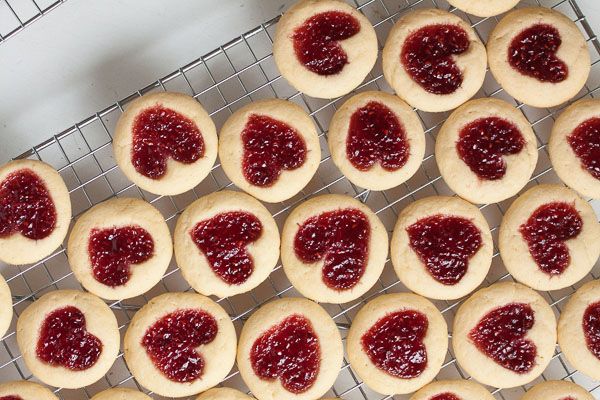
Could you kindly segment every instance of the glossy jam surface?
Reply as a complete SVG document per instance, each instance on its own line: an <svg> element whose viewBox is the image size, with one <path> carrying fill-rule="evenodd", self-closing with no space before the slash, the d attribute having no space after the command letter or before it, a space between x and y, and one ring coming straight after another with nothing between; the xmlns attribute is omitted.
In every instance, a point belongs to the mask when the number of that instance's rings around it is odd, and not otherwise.
<svg viewBox="0 0 600 400"><path fill-rule="evenodd" d="M247 181L256 186L266 187L274 185L283 170L293 170L302 166L306 160L307 150L304 140L292 127L283 122L264 115L253 114L249 117L242 134L242 139L244 150L242 165L244 175Z"/></svg>
<svg viewBox="0 0 600 400"><path fill-rule="evenodd" d="M560 275L568 266L570 262L569 250L564 241L577 237L583 227L583 222L577 210L570 204L562 202L555 202L542 205L533 212L525 224L521 225L520 232L527 243L531 255L542 271L550 275Z"/></svg>
<svg viewBox="0 0 600 400"><path fill-rule="evenodd" d="M567 136L567 141L574 152L581 161L583 167L593 176L597 179L600 179L600 118L596 117L585 121L575 128L571 135Z"/></svg>
<svg viewBox="0 0 600 400"><path fill-rule="evenodd" d="M468 50L470 44L468 36L464 29L456 25L444 24L437 24L423 27L408 36L402 48L401 59L403 66L412 79L428 92L441 95L450 94L456 91L461 85L463 81L463 75L454 60L453 56L461 54Z"/></svg>
<svg viewBox="0 0 600 400"><path fill-rule="evenodd" d="M20 396L16 395L9 395L7 396L2 396L1 395L0 400L23 400Z"/></svg>
<svg viewBox="0 0 600 400"><path fill-rule="evenodd" d="M525 337L534 324L535 320L533 309L526 303L512 303L497 308L487 313L471 331L468 336L475 344L479 350L495 361L499 365L518 374L528 373L534 366L537 352L536 345L530 340Z"/></svg>
<svg viewBox="0 0 600 400"><path fill-rule="evenodd" d="M132 158L133 165L137 172L151 179L159 179L165 175L167 167L167 159L171 158L176 161L185 164L190 164L203 157L205 150L205 144L199 129L193 121L185 116L171 109L160 105L156 105L139 113L135 119L132 128L133 137Z"/></svg>
<svg viewBox="0 0 600 400"><path fill-rule="evenodd" d="M247 245L258 240L262 233L262 224L256 216L250 213L237 211L218 214L211 218L197 223L190 233L193 241L206 257L212 269L222 280L231 285L238 285L247 281L254 269L254 260L247 250Z"/></svg>
<svg viewBox="0 0 600 400"><path fill-rule="evenodd" d="M278 324L270 328L257 338L251 349L250 359L253 370L261 379L270 381L279 379L283 387L289 392L298 394L305 392L312 387L319 373L320 361L320 348L319 341L310 321L301 315L291 315Z"/></svg>
<svg viewBox="0 0 600 400"><path fill-rule="evenodd" d="M461 398L454 394L449 392L445 392L447 393L442 393L434 396L429 399L430 400L461 400Z"/></svg>
<svg viewBox="0 0 600 400"><path fill-rule="evenodd" d="M52 233L56 225L57 217L55 205L46 186L40 177L30 169L22 169L11 173L0 183L0 238L5 238L17 232L30 239L37 240L44 239Z"/></svg>
<svg viewBox="0 0 600 400"><path fill-rule="evenodd" d="M522 74L537 79L538 81L556 83L564 81L568 76L568 68L566 64L555 55L562 42L559 32L555 27L545 24L536 24L523 31L513 38L508 50L508 60L510 65Z"/></svg>
<svg viewBox="0 0 600 400"><path fill-rule="evenodd" d="M102 352L102 343L97 337L86 330L86 320L84 314L77 308L72 305L53 311L46 316L41 326L35 354L42 361L53 366L60 366L73 371L84 371L95 365Z"/></svg>
<svg viewBox="0 0 600 400"><path fill-rule="evenodd" d="M213 316L201 310L195 309L186 309L173 312L162 317L148 328L143 337L141 343L154 365L158 369L170 380L181 383L191 382L201 377L204 369L205 361L197 348L213 341L218 332L217 322Z"/></svg>
<svg viewBox="0 0 600 400"><path fill-rule="evenodd" d="M600 360L600 301L589 305L584 312L583 321L583 330L588 350Z"/></svg>
<svg viewBox="0 0 600 400"><path fill-rule="evenodd" d="M404 129L394 112L381 102L372 101L357 110L351 116L346 144L346 152L348 159L354 167L362 171L366 171L372 168L374 164L379 162L382 168L388 171L394 171L404 166L408 159L410 150Z"/></svg>
<svg viewBox="0 0 600 400"><path fill-rule="evenodd" d="M460 159L482 180L497 180L503 178L506 172L506 162L503 156L518 154L524 147L525 141L516 125L504 119L496 117L486 117L474 121L461 128L456 146Z"/></svg>
<svg viewBox="0 0 600 400"><path fill-rule="evenodd" d="M405 310L391 313L380 319L367 331L362 335L361 342L364 350L372 363L380 369L397 378L408 379L418 377L427 368L427 351L423 341L428 329L428 320L425 315L415 310Z"/></svg>
<svg viewBox="0 0 600 400"><path fill-rule="evenodd" d="M334 75L340 72L348 62L348 57L339 42L356 35L360 30L360 22L350 14L338 11L329 11L313 15L294 31L292 38L297 59L310 71L323 76Z"/></svg>
<svg viewBox="0 0 600 400"><path fill-rule="evenodd" d="M370 225L367 217L361 210L349 208L328 212L307 219L299 228L294 241L295 254L300 260L306 263L314 263L324 259L322 274L323 282L329 287L336 290L345 290L354 287L363 275L367 264L370 233Z"/></svg>
<svg viewBox="0 0 600 400"><path fill-rule="evenodd" d="M92 230L89 238L88 249L94 277L97 281L107 286L116 287L126 284L131 276L131 265L142 263L150 259L154 253L154 242L150 234L144 229L139 226L124 226Z"/></svg>

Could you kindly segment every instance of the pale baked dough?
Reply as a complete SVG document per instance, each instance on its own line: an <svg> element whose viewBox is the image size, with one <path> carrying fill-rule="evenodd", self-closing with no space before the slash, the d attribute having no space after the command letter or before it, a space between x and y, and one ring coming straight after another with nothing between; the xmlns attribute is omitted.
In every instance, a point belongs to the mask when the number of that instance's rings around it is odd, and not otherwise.
<svg viewBox="0 0 600 400"><path fill-rule="evenodd" d="M35 173L43 182L54 204L56 212L56 224L51 234L40 240L29 239L18 232L4 238L0 238L0 260L12 265L22 265L36 262L51 254L58 247L62 244L69 227L71 216L71 204L69 192L62 178L56 170L44 162L33 160L24 159L12 161L0 167L0 186L10 173L24 169L28 169Z"/></svg>
<svg viewBox="0 0 600 400"><path fill-rule="evenodd" d="M427 385L415 393L409 400L430 400L435 396L448 393L452 394L462 400L494 400L495 398L485 387L472 380L442 380L438 381L435 381Z"/></svg>
<svg viewBox="0 0 600 400"><path fill-rule="evenodd" d="M91 398L91 400L152 400L152 398L142 392L133 389L127 388L122 388L118 387L114 388L108 389L98 393Z"/></svg>
<svg viewBox="0 0 600 400"><path fill-rule="evenodd" d="M336 325L327 312L319 305L309 300L302 298L282 298L265 304L250 317L245 324L240 335L237 358L237 364L241 377L257 399L264 400L294 399L301 400L316 400L330 389L337 377L343 361L343 347L340 334ZM277 379L271 381L263 380L255 374L250 359L251 350L255 342L261 335L287 318L294 315L300 315L309 320L318 339L320 350L320 362L318 374L312 386L302 393L297 394L287 391Z"/></svg>
<svg viewBox="0 0 600 400"><path fill-rule="evenodd" d="M13 313L12 295L11 294L10 288L4 278L0 274L0 339L4 336L8 330L12 321Z"/></svg>
<svg viewBox="0 0 600 400"><path fill-rule="evenodd" d="M252 400L253 398L237 390L225 387L220 387L211 389L199 395L195 400Z"/></svg>
<svg viewBox="0 0 600 400"><path fill-rule="evenodd" d="M16 333L17 342L24 361L27 367L35 377L48 385L70 389L85 387L99 380L106 374L113 364L119 352L120 336L116 317L108 306L96 296L85 292L74 290L55 290L44 295L26 308L18 318ZM52 366L38 359L36 352L40 329L49 313L70 306L74 306L82 312L85 318L87 332L97 337L102 342L102 349L99 357L94 365L84 371L75 371L59 366Z"/></svg>
<svg viewBox="0 0 600 400"><path fill-rule="evenodd" d="M398 97L384 92L376 91L369 91L360 93L350 98L336 111L329 125L328 138L329 150L333 161L340 170L351 182L360 187L373 190L386 190L399 185L412 177L420 166L424 156L426 143L422 125L418 116L414 110ZM400 168L394 171L384 170L379 160L367 171L358 170L348 159L346 147L350 122L353 115L358 109L373 101L381 103L387 107L394 113L403 129L409 146L409 156L405 164Z"/></svg>
<svg viewBox="0 0 600 400"><path fill-rule="evenodd" d="M551 308L541 295L526 286L512 282L501 282L480 290L475 293L462 304L455 315L453 328L452 343L455 356L461 368L478 381L483 384L500 388L509 388L527 384L541 375L553 357L556 343L556 319ZM534 312L534 325L527 333L525 337L533 342L537 349L535 364L529 372L520 374L504 368L478 349L468 335L490 311L513 303L524 303L529 305Z"/></svg>
<svg viewBox="0 0 600 400"><path fill-rule="evenodd" d="M289 101L278 99L267 99L250 103L236 111L227 119L220 132L219 158L224 172L236 186L262 201L273 203L289 199L302 190L312 178L318 168L321 157L320 143L313 119L298 105ZM284 123L293 128L304 141L306 146L306 158L303 164L298 168L290 170L282 170L277 180L270 186L257 186L247 181L243 172L243 161L244 149L242 139L242 133L245 128L249 118L253 114L264 115Z"/></svg>
<svg viewBox="0 0 600 400"><path fill-rule="evenodd" d="M567 399L582 400L594 400L595 398L584 388L572 382L563 380L559 381L546 381L538 384L531 388L520 400L563 400Z"/></svg>
<svg viewBox="0 0 600 400"><path fill-rule="evenodd" d="M420 296L410 293L393 293L379 296L367 303L355 316L347 336L347 347L348 359L353 369L367 386L379 393L387 395L404 394L417 390L433 380L440 370L445 359L448 347L448 336L447 325L440 311L428 300ZM426 334L423 340L427 354L427 366L419 376L411 379L404 379L395 377L374 365L364 350L361 342L362 338L370 328L386 315L403 310L412 310L417 311L425 315L428 321L428 326Z"/></svg>
<svg viewBox="0 0 600 400"><path fill-rule="evenodd" d="M590 71L590 57L585 39L580 31L573 21L566 16L552 9L539 7L531 7L514 10L501 19L489 36L487 48L489 67L494 77L506 92L519 101L528 105L536 107L552 107L560 104L574 97L584 86ZM562 42L555 55L568 66L568 77L564 81L557 83L539 81L535 78L524 75L510 65L508 61L508 51L514 37L526 29L537 24L547 24L556 28L559 32Z"/></svg>
<svg viewBox="0 0 600 400"><path fill-rule="evenodd" d="M319 302L341 304L356 299L368 291L376 282L384 268L388 252L388 236L385 227L378 217L368 206L356 199L346 195L328 194L312 198L304 202L294 209L286 219L282 233L281 248L281 255L282 265L286 275L296 290L306 297ZM306 220L324 213L345 209L356 209L362 212L368 220L370 227L367 261L363 275L354 287L344 290L338 290L331 288L323 281L322 270L325 258L309 265L297 257L294 247L295 238L300 228Z"/></svg>
<svg viewBox="0 0 600 400"><path fill-rule="evenodd" d="M460 196L473 203L479 204L496 203L516 195L528 182L536 166L538 154L536 137L529 123L522 112L503 100L492 98L482 98L467 102L452 113L444 123L437 136L435 149L436 161L443 179L450 188ZM524 141L524 145L520 153L502 156L506 163L505 175L501 179L493 180L483 179L473 172L467 164L460 158L457 148L457 144L462 129L467 125L477 120L490 117L499 117L515 125L520 132Z"/></svg>
<svg viewBox="0 0 600 400"><path fill-rule="evenodd" d="M457 197L431 196L414 202L400 212L391 241L391 259L398 277L406 287L416 293L429 298L445 300L455 299L465 296L474 290L483 282L490 268L493 252L493 243L489 225L480 210L475 206ZM431 216L440 214L450 216L459 216L467 219L479 229L481 236L481 246L478 251L469 258L466 273L459 282L454 285L446 285L433 278L415 251L411 248L407 228L421 219Z"/></svg>
<svg viewBox="0 0 600 400"><path fill-rule="evenodd" d="M49 389L39 384L28 381L9 381L0 384L0 398L14 396L24 400L58 400L58 397Z"/></svg>
<svg viewBox="0 0 600 400"><path fill-rule="evenodd" d="M161 213L149 203L137 198L115 198L103 202L86 211L76 222L70 234L67 251L70 266L75 276L85 289L104 299L117 300L131 298L145 293L158 283L166 271L172 256L172 243L169 229ZM137 264L130 265L131 276L128 282L123 285L114 287L103 284L94 277L93 270L88 249L90 234L95 229L104 229L128 226L139 226L150 234L154 243L154 253L147 261Z"/></svg>
<svg viewBox="0 0 600 400"><path fill-rule="evenodd" d="M176 397L190 396L211 388L219 383L227 376L235 361L236 345L236 332L229 316L221 306L207 297L192 293L166 293L152 299L135 314L130 323L124 338L124 350L125 360L132 374L141 385L161 396ZM204 359L204 368L201 376L193 382L180 383L169 379L156 367L141 343L144 335L150 327L164 316L175 311L193 309L205 311L217 320L218 333L211 342L201 346L197 349Z"/></svg>
<svg viewBox="0 0 600 400"><path fill-rule="evenodd" d="M337 0L300 0L284 13L278 23L273 44L273 54L275 62L282 76L296 89L312 97L329 99L347 94L361 84L376 62L378 51L378 45L376 33L369 20L360 12L345 2ZM338 74L324 76L311 71L302 64L297 58L292 37L295 31L299 27L308 19L317 14L330 11L336 11L346 13L354 17L360 23L360 30L354 36L338 42L347 56L348 62Z"/></svg>
<svg viewBox="0 0 600 400"><path fill-rule="evenodd" d="M508 11L517 5L520 0L447 0L449 4L467 13L480 17L489 17L501 14Z"/></svg>
<svg viewBox="0 0 600 400"><path fill-rule="evenodd" d="M399 96L412 106L418 109L429 112L440 112L454 109L472 97L482 86L485 76L487 64L486 50L475 32L467 22L455 15L439 9L423 8L406 14L397 21L388 36L383 51L383 71L386 80ZM439 24L449 24L458 26L466 32L470 41L469 48L461 54L452 56L463 76L462 84L454 93L442 95L430 93L417 83L406 71L401 59L401 52L407 38L414 32L424 27Z"/></svg>
<svg viewBox="0 0 600 400"><path fill-rule="evenodd" d="M162 92L144 95L129 103L117 123L113 140L113 149L116 162L128 179L141 188L152 193L162 195L175 195L188 191L200 183L210 172L215 162L217 155L218 142L215 124L209 115L199 102L193 98L181 93ZM166 164L166 173L158 179L149 178L137 172L132 163L132 129L138 115L145 110L158 105L174 110L194 122L199 130L204 144L204 155L196 161L190 164L186 164L178 162L169 157Z"/></svg>
<svg viewBox="0 0 600 400"><path fill-rule="evenodd" d="M563 186L543 184L535 186L523 194L514 201L503 217L499 232L499 251L505 266L515 279L537 290L556 290L570 286L577 282L587 275L594 266L600 254L600 227L595 213L590 204L579 197L576 192ZM578 235L564 242L569 250L570 263L561 275L550 275L541 270L529 252L529 247L519 230L521 225L525 224L530 216L538 207L553 202L565 202L573 206L579 214L583 222L582 228Z"/></svg>
<svg viewBox="0 0 600 400"><path fill-rule="evenodd" d="M184 277L196 291L204 295L215 295L219 297L226 297L249 291L257 286L265 280L276 265L279 258L279 231L276 223L270 213L259 201L244 193L225 190L209 194L197 200L187 207L178 219L174 235L176 260ZM246 212L258 218L262 226L262 231L259 238L246 246L248 253L253 260L254 268L252 273L244 283L237 285L231 285L226 282L214 272L204 254L194 242L191 236L191 232L199 222L207 220L219 214L238 211Z"/></svg>

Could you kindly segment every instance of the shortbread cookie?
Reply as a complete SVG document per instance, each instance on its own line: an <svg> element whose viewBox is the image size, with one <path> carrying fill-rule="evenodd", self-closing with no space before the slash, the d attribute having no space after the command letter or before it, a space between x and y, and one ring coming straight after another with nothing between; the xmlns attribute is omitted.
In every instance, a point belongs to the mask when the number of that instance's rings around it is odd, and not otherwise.
<svg viewBox="0 0 600 400"><path fill-rule="evenodd" d="M590 204L583 200L573 190L557 185L538 185L530 189L514 201L503 217L499 233L499 250L505 266L515 279L537 290L554 290L571 286L587 275L594 266L600 254L600 227L595 213Z"/></svg>
<svg viewBox="0 0 600 400"><path fill-rule="evenodd" d="M11 400L58 400L58 398L51 390L36 383L28 381L8 381L0 384L0 399Z"/></svg>
<svg viewBox="0 0 600 400"><path fill-rule="evenodd" d="M453 112L443 125L436 138L435 154L440 173L449 187L460 196L473 203L480 204L495 203L516 195L528 182L536 166L538 155L536 137L529 123L522 112L503 100L492 98L484 98L470 101Z"/></svg>
<svg viewBox="0 0 600 400"><path fill-rule="evenodd" d="M187 207L178 220L174 235L176 260L184 277L196 291L208 296L226 297L249 291L264 281L276 265L279 258L279 231L276 223L268 210L258 201L247 194L225 190L202 197Z"/></svg>
<svg viewBox="0 0 600 400"><path fill-rule="evenodd" d="M10 264L19 265L37 262L50 254L61 245L67 233L71 217L71 204L68 190L59 173L49 165L40 161L30 160L15 160L0 167L0 260Z"/></svg>
<svg viewBox="0 0 600 400"><path fill-rule="evenodd" d="M595 398L584 388L572 382L562 380L564 381L548 381L537 384L526 393L520 400L594 400Z"/></svg>
<svg viewBox="0 0 600 400"><path fill-rule="evenodd" d="M480 17L489 17L501 14L508 11L517 5L520 0L447 0L449 4L467 13Z"/></svg>
<svg viewBox="0 0 600 400"><path fill-rule="evenodd" d="M111 388L98 393L91 398L91 400L151 400L153 399L146 394L136 390L128 388Z"/></svg>
<svg viewBox="0 0 600 400"><path fill-rule="evenodd" d="M180 93L162 92L145 95L131 102L119 119L115 131L113 146L116 162L127 177L139 187L149 192L161 195L173 195L182 193L195 187L210 173L217 156L218 145L216 128L212 120L200 103L191 97Z"/></svg>
<svg viewBox="0 0 600 400"><path fill-rule="evenodd" d="M472 380L439 380L431 383L422 388L411 397L410 400L494 400L494 397L486 388Z"/></svg>
<svg viewBox="0 0 600 400"><path fill-rule="evenodd" d="M49 385L71 389L88 386L102 378L111 367L119 352L120 337L116 317L107 305L97 297L89 293L75 290L55 290L44 295L26 308L21 314L17 323L16 336L19 348L26 366L37 379Z"/></svg>
<svg viewBox="0 0 600 400"><path fill-rule="evenodd" d="M503 17L491 33L487 43L487 50L490 69L495 78L505 91L519 101L533 107L554 107L574 97L584 86L590 71L590 57L585 39L575 23L566 16L552 9L539 7L516 9Z"/></svg>
<svg viewBox="0 0 600 400"><path fill-rule="evenodd" d="M10 288L3 277L0 274L0 339L4 336L9 328L12 321L13 311L12 295L11 294Z"/></svg>
<svg viewBox="0 0 600 400"><path fill-rule="evenodd" d="M237 390L229 388L223 387L211 389L199 395L195 400L252 400L253 398Z"/></svg>

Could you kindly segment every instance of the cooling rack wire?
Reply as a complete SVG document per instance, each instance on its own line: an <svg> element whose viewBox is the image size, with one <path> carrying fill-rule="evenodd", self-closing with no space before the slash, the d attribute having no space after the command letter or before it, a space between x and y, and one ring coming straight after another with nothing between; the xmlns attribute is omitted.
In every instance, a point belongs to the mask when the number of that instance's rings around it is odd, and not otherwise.
<svg viewBox="0 0 600 400"><path fill-rule="evenodd" d="M0 45L9 38L18 33L53 10L67 0L0 0Z"/></svg>

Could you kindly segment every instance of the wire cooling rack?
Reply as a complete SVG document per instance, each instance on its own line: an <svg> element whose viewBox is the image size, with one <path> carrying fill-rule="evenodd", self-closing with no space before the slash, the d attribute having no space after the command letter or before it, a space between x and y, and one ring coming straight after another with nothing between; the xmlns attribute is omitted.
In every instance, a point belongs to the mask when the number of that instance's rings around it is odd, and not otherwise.
<svg viewBox="0 0 600 400"><path fill-rule="evenodd" d="M354 196L375 210L390 232L401 209L416 199L432 195L452 194L440 176L433 154L436 133L448 114L418 113L426 130L427 150L421 168L410 180L396 188L381 192L372 192L352 185L332 164L326 144L328 122L338 106L348 97L331 101L310 98L296 91L279 76L271 52L273 34L278 18L274 18L147 86L134 94L81 121L19 157L41 159L57 168L69 188L75 218L91 206L114 196L142 198L154 204L162 213L172 230L180 211L200 196L232 186L218 163L209 176L193 190L178 196L162 197L145 192L130 183L116 166L112 153L111 142L116 121L131 100L145 93L164 90L177 91L192 95L207 108L219 128L232 112L249 102L263 98L278 97L294 101L310 113L318 127L323 155L317 174L302 192L290 200L268 206L280 227L291 209L308 197L326 193L344 193ZM17 317L33 301L49 291L68 288L82 289L69 269L64 246L37 264L22 267L0 266L12 290L15 315L11 328L0 344L0 380L18 379L35 380L24 364L16 343L14 329ZM394 23L401 15L414 8L437 7L454 12L471 23L484 42L499 18L479 19L452 8L443 0L364 0L354 3L374 24L381 47ZM505 94L489 73L478 97L492 96L504 99L519 107L531 123L539 141L539 161L529 186L544 182L559 182L550 165L546 146L553 121L562 108L538 109L517 103ZM251 292L224 299L216 299L230 314L239 333L245 319L260 305L274 298L299 295L290 285L279 265L267 280ZM572 18L582 31L588 43L592 61L592 71L586 86L576 98L597 96L600 88L600 44L574 0L529 0L521 3L554 8ZM116 315L123 335L133 314L151 298L164 292L191 290L173 261L161 282L144 296L109 304ZM527 386L501 391L490 388L496 398L507 400L518 399L532 384L551 379L568 379L583 386L600 399L600 382L592 381L572 368L557 348L549 367L539 379ZM366 301L384 292L407 291L398 281L388 260L384 271L375 287L359 300L346 304L325 306L338 325L344 338L355 314ZM143 389L130 374L121 353L105 378L87 388L75 390L55 389L61 399L85 399L106 388L119 386ZM338 378L329 395L348 399L387 399L364 385L345 360ZM481 207L496 239L500 221L511 200ZM450 348L438 378L470 378L457 364ZM581 283L572 287L543 294L558 315L565 302ZM380 60L359 90L391 90L382 77ZM496 249L490 272L483 286L509 278ZM450 326L460 301L435 301ZM248 391L235 368L222 385ZM600 274L599 264L584 281L597 278ZM410 396L395 396L407 400Z"/></svg>
<svg viewBox="0 0 600 400"><path fill-rule="evenodd" d="M0 0L0 45L10 37L16 34L54 9L67 0Z"/></svg>

